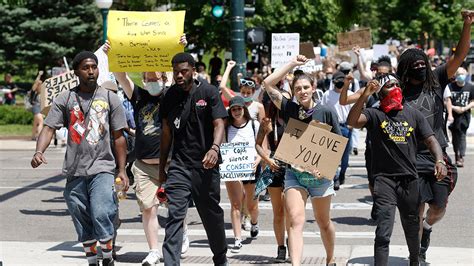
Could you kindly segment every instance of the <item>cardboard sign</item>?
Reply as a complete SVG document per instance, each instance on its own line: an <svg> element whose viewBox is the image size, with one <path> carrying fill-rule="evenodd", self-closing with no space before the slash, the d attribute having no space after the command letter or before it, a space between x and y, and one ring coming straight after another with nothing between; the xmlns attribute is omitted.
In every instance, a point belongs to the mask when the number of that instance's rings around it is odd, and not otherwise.
<svg viewBox="0 0 474 266"><path fill-rule="evenodd" d="M307 124L294 119L290 119L284 133L282 140L281 140L274 157L291 165L296 168L310 172L317 168L320 172L322 177L332 180L340 163L342 156L348 140L344 137L333 133L327 130L311 124Z"/></svg>
<svg viewBox="0 0 474 266"><path fill-rule="evenodd" d="M272 33L271 64L272 68L278 68L288 63L288 62L299 54L299 43L300 37L299 33Z"/></svg>
<svg viewBox="0 0 474 266"><path fill-rule="evenodd" d="M79 85L79 81L77 77L74 73L74 71L69 71L57 76L52 77L44 81L41 87L41 113L46 115L48 113L51 106L54 100L62 91L69 90Z"/></svg>
<svg viewBox="0 0 474 266"><path fill-rule="evenodd" d="M171 60L174 55L184 50L183 46L178 43L184 30L184 25L185 11L155 12L110 11L108 21L108 40L110 41L112 49L108 52L110 71L115 72L123 72L172 71Z"/></svg>
<svg viewBox="0 0 474 266"><path fill-rule="evenodd" d="M253 168L256 156L256 152L255 147L251 147L248 142L238 142L236 143L222 143L220 147L220 151L222 159L222 164L219 165L221 181L254 180L255 176Z"/></svg>
<svg viewBox="0 0 474 266"><path fill-rule="evenodd" d="M340 52L342 51L346 51L351 50L354 46L358 45L361 48L370 48L372 44L371 35L370 29L366 28L368 29L361 29L353 31L342 33L338 33L337 36L337 44Z"/></svg>
<svg viewBox="0 0 474 266"><path fill-rule="evenodd" d="M305 56L309 59L312 59L316 57L315 55L313 43L311 42L307 42L303 43L300 43L300 54Z"/></svg>

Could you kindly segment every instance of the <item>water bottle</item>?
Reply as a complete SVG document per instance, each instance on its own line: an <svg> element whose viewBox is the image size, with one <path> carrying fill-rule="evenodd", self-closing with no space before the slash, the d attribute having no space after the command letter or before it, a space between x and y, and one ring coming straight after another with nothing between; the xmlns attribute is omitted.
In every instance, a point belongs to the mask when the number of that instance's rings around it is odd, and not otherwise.
<svg viewBox="0 0 474 266"><path fill-rule="evenodd" d="M115 190L117 194L118 199L121 200L126 199L127 196L125 191L124 190L125 187L124 186L122 179L119 177L118 176L115 180Z"/></svg>

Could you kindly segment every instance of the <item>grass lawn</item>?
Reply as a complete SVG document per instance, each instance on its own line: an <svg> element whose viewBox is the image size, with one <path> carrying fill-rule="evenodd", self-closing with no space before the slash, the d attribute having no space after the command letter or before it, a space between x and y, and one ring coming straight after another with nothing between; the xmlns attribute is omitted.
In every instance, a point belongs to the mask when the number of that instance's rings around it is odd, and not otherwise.
<svg viewBox="0 0 474 266"><path fill-rule="evenodd" d="M32 126L33 125L23 125L15 124L12 124L8 125L0 125L0 136L31 136Z"/></svg>

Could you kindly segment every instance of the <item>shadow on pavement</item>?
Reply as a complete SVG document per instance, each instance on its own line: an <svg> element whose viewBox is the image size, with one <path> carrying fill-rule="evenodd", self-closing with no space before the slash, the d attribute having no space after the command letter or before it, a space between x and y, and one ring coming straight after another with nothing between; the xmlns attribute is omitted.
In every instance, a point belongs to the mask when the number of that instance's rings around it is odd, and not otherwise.
<svg viewBox="0 0 474 266"><path fill-rule="evenodd" d="M27 188L20 188L0 195L0 202L4 202L5 201L21 194L40 187L45 185L49 183L56 183L62 181L65 177L61 175L57 175L40 181L27 186L29 187Z"/></svg>
<svg viewBox="0 0 474 266"><path fill-rule="evenodd" d="M81 258L83 255L84 250L83 250L82 246L74 246L79 243L75 241L66 241L59 244L48 249L46 250L49 251L74 251L81 252Z"/></svg>
<svg viewBox="0 0 474 266"><path fill-rule="evenodd" d="M376 226L376 222L371 219L363 217L340 217L336 218L332 218L332 221L337 223L340 224L354 225L359 226L363 226L367 225L372 226Z"/></svg>
<svg viewBox="0 0 474 266"><path fill-rule="evenodd" d="M374 258L372 257L360 257L358 258L353 258L348 260L347 263L348 265L355 264L372 265L370 266L374 265ZM397 257L389 257L388 264L388 265L395 266L402 265L404 266L409 264L409 260L407 258Z"/></svg>
<svg viewBox="0 0 474 266"><path fill-rule="evenodd" d="M20 213L27 215L39 215L46 216L44 215L51 216L69 216L69 213L67 209L59 209L41 210L26 210L22 209L24 210L20 210Z"/></svg>

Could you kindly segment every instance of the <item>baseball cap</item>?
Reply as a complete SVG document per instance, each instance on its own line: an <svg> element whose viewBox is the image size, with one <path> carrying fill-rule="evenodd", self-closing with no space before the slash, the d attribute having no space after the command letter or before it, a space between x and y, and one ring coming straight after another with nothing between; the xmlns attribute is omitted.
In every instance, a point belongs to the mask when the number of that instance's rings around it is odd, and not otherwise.
<svg viewBox="0 0 474 266"><path fill-rule="evenodd" d="M245 106L245 102L243 97L239 96L236 96L232 98L229 102L229 108L231 108L235 106L245 107L243 106Z"/></svg>

